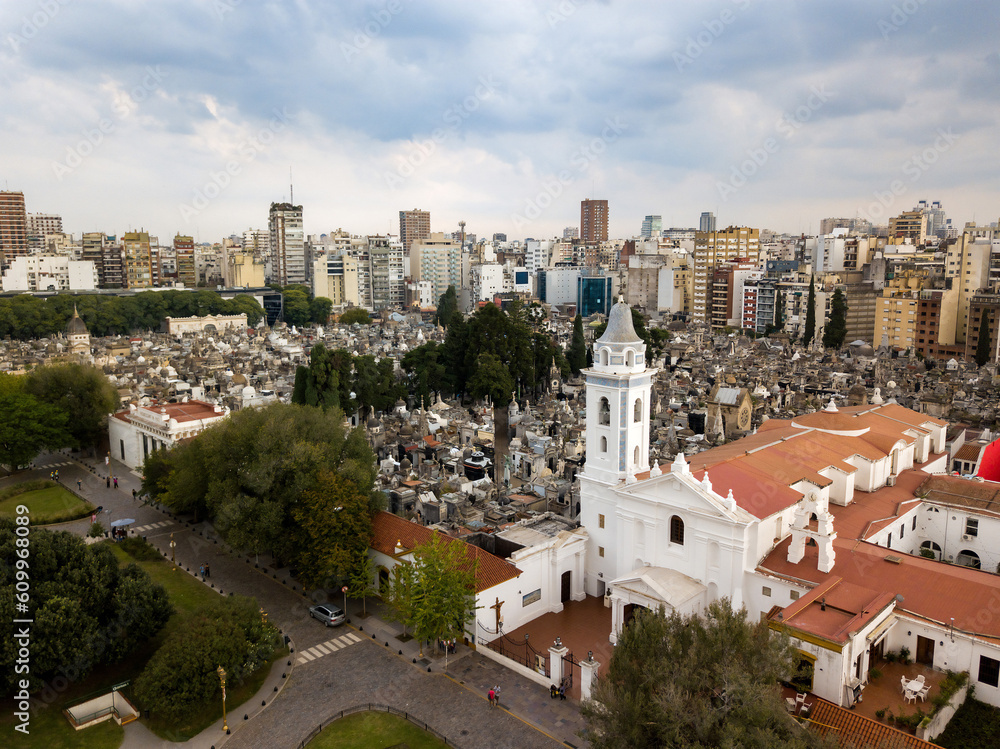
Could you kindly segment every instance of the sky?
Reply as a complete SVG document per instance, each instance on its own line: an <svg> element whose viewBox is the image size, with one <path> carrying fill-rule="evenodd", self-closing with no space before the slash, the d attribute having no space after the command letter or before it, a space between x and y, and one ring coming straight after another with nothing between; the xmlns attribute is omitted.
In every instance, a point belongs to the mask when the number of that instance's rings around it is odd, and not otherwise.
<svg viewBox="0 0 1000 749"><path fill-rule="evenodd" d="M641 2L566 0L479 3L466 0L311 1L303 0L4 0L0 5L0 189L23 191L28 212L61 214L66 232L148 230L166 243L178 232L206 242L266 225L270 202L302 203L307 235L343 229L354 234L397 233L399 210L430 210L432 231L454 231L462 219L477 236L551 237L578 223L582 198L608 199L611 237L635 236L646 214L662 215L664 227L696 227L701 211L714 211L719 226L744 225L791 233L816 232L823 217L863 217L880 223L923 200L939 200L956 225L1000 218L1000 41L1000 3L956 0L900 0Z"/></svg>

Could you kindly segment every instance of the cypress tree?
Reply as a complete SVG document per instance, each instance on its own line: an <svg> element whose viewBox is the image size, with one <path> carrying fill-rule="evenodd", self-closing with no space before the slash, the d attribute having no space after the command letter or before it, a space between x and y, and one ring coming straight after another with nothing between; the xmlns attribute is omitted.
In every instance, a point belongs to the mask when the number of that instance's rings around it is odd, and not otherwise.
<svg viewBox="0 0 1000 749"><path fill-rule="evenodd" d="M815 297L815 278L811 277L807 303L807 308L805 324L805 329L803 335L803 345L808 346L811 342L813 338L816 324Z"/></svg>
<svg viewBox="0 0 1000 749"><path fill-rule="evenodd" d="M979 331L979 336L975 356L975 361L980 368L990 361L992 344L988 313L984 308L982 315Z"/></svg>

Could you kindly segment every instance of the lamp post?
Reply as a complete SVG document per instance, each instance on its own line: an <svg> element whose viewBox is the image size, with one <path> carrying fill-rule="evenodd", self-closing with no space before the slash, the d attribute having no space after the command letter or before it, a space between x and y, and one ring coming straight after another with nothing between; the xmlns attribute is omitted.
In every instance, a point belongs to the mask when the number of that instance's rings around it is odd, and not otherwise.
<svg viewBox="0 0 1000 749"><path fill-rule="evenodd" d="M223 729L227 734L229 730L227 722L225 705L226 701L226 672L220 665L217 669L217 673L220 679L222 693L223 713L224 724Z"/></svg>
<svg viewBox="0 0 1000 749"><path fill-rule="evenodd" d="M170 536L171 559L173 566L172 571L176 571L176 566L175 553L176 543L174 540L174 535L172 532Z"/></svg>

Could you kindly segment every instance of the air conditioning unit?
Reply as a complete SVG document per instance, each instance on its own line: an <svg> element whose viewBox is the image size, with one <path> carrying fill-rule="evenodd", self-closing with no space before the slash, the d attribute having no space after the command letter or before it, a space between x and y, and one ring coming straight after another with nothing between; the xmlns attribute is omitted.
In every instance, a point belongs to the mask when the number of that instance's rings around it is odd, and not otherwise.
<svg viewBox="0 0 1000 749"><path fill-rule="evenodd" d="M886 480L886 486L890 487L895 486L896 482L896 476L894 475L890 475Z"/></svg>

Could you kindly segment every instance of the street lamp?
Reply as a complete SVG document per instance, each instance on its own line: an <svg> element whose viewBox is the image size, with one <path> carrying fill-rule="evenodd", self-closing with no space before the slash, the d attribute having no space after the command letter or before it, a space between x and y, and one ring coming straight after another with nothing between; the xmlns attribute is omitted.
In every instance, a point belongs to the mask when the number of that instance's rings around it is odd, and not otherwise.
<svg viewBox="0 0 1000 749"><path fill-rule="evenodd" d="M175 534L171 533L170 538L171 558L173 566L172 571L176 571L176 564L175 553L176 543L174 540L174 535Z"/></svg>
<svg viewBox="0 0 1000 749"><path fill-rule="evenodd" d="M223 730L228 734L229 731L227 722L225 705L226 699L226 672L220 664L216 671L220 679L222 693L223 713L224 723Z"/></svg>

